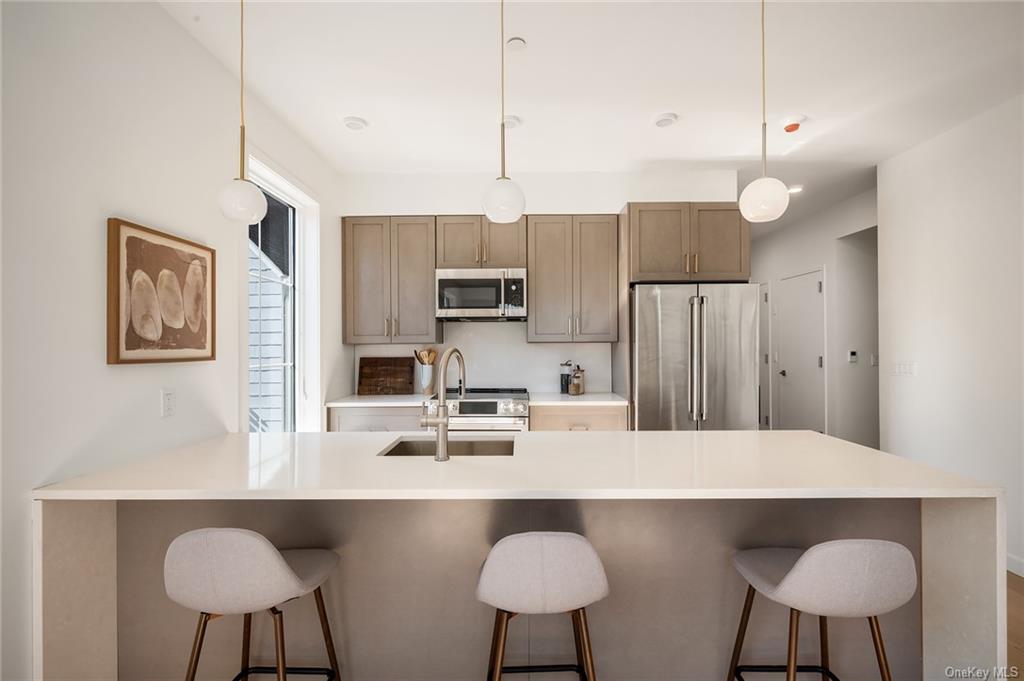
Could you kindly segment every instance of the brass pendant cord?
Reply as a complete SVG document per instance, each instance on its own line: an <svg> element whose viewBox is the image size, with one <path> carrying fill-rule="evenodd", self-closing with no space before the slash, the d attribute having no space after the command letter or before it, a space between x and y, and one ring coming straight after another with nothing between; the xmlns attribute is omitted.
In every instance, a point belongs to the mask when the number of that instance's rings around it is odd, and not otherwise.
<svg viewBox="0 0 1024 681"><path fill-rule="evenodd" d="M239 94L240 102L240 131L239 154L239 172L238 179L246 181L245 144L245 64L244 60L245 50L245 40L244 19L245 5L244 0L240 0L240 78L239 82L240 86Z"/></svg>
<svg viewBox="0 0 1024 681"><path fill-rule="evenodd" d="M762 177L767 177L766 162L766 60L765 35L765 0L761 0L761 63L762 115Z"/></svg>
<svg viewBox="0 0 1024 681"><path fill-rule="evenodd" d="M504 16L504 0L499 0L500 15L500 19L499 23L500 27L499 45L500 49L500 174L499 179L508 179L506 174L505 145L505 43Z"/></svg>

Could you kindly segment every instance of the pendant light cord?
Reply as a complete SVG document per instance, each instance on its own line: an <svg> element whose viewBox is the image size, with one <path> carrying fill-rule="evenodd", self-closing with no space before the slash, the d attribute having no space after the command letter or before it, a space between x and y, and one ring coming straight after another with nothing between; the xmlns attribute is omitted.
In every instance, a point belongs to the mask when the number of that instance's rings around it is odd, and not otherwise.
<svg viewBox="0 0 1024 681"><path fill-rule="evenodd" d="M245 145L245 71L245 34L244 23L245 5L244 0L240 0L240 73L239 86L240 135L239 154L239 179L246 180Z"/></svg>
<svg viewBox="0 0 1024 681"><path fill-rule="evenodd" d="M767 153L766 144L766 68L765 25L765 0L761 0L761 57L762 113L762 177L767 177L766 162L766 157Z"/></svg>
<svg viewBox="0 0 1024 681"><path fill-rule="evenodd" d="M504 13L504 0L499 0L500 16L499 26L500 70L500 174L499 179L507 179L506 169L505 132L506 132L505 117L505 46Z"/></svg>

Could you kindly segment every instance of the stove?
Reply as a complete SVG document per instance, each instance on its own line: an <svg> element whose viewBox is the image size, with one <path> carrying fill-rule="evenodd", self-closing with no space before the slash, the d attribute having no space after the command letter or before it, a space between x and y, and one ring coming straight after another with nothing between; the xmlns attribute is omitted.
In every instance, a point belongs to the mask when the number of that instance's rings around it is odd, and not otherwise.
<svg viewBox="0 0 1024 681"><path fill-rule="evenodd" d="M467 388L464 397L459 397L458 389L447 389L446 401L449 417L449 431L525 431L529 429L529 392L522 388ZM437 411L438 399L429 400L427 407L428 414L435 415Z"/></svg>

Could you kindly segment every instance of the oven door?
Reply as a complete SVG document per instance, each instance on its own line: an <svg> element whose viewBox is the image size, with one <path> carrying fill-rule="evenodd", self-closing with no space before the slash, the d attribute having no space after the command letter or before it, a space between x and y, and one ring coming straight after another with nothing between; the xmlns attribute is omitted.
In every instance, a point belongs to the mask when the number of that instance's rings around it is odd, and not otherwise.
<svg viewBox="0 0 1024 681"><path fill-rule="evenodd" d="M502 269L439 269L435 271L436 277L436 318L459 318L486 317L496 318L504 316L504 302L506 270Z"/></svg>
<svg viewBox="0 0 1024 681"><path fill-rule="evenodd" d="M449 416L449 422L448 427L450 432L490 432L501 431L524 432L529 430L529 424L528 417L484 416Z"/></svg>

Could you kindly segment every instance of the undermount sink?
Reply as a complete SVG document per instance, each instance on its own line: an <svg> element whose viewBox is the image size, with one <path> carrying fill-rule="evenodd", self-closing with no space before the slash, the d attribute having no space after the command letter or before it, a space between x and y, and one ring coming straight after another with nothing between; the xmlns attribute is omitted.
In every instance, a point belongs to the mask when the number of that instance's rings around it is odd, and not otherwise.
<svg viewBox="0 0 1024 681"><path fill-rule="evenodd" d="M453 456L511 456L514 452L514 441L510 439L499 439L467 440L460 439L448 441L448 455ZM390 449L381 452L380 456L434 456L436 452L436 441L432 439L428 440L398 440Z"/></svg>

